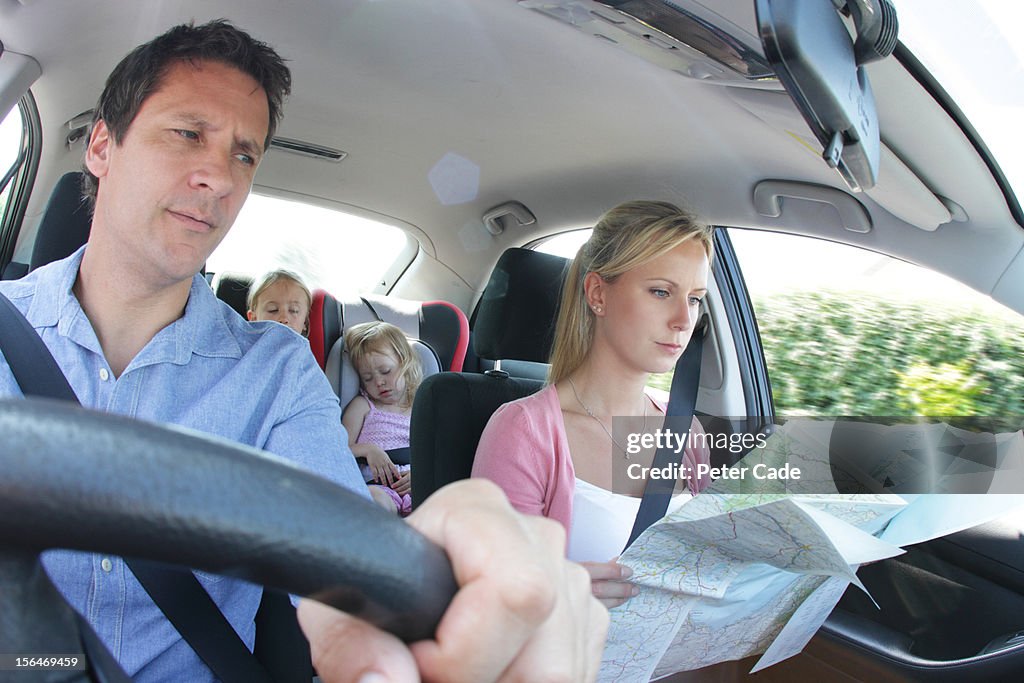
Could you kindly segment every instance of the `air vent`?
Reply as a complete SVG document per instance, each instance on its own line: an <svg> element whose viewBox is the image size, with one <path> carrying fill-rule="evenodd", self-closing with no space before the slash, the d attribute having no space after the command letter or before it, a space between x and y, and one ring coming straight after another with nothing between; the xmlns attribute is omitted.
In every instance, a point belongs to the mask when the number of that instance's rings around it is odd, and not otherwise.
<svg viewBox="0 0 1024 683"><path fill-rule="evenodd" d="M286 138L274 137L271 142L271 147L276 149L332 162L339 162L348 155L346 152L306 142Z"/></svg>

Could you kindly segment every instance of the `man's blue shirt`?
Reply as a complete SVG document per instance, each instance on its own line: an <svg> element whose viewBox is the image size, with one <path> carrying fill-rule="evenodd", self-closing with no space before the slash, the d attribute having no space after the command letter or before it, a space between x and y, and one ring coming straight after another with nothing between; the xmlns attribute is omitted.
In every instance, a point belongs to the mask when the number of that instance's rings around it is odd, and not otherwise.
<svg viewBox="0 0 1024 683"><path fill-rule="evenodd" d="M19 281L0 283L0 291L23 312L52 353L84 407L155 422L172 423L273 452L361 494L368 495L340 422L340 405L304 338L276 322L249 323L216 297L202 277L195 275L184 315L160 331L131 362L120 377L114 378L91 324L72 291L85 247L68 258L41 268ZM44 555L44 566L68 602L87 619L119 662L136 681L213 681L213 677L118 558L71 551L50 551ZM263 589L240 581L196 572L201 582L250 649L255 641L254 619ZM22 394L4 358L0 354L0 398Z"/></svg>

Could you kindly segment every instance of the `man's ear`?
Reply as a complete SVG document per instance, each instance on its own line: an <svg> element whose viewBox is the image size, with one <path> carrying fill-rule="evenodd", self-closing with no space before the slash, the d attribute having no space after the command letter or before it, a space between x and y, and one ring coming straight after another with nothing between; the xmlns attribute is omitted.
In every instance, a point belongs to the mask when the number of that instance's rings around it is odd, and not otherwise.
<svg viewBox="0 0 1024 683"><path fill-rule="evenodd" d="M85 155L85 165L95 178L105 177L109 168L109 158L111 149L115 143L112 138L109 129L106 125L104 120L100 119L96 122L91 132Z"/></svg>

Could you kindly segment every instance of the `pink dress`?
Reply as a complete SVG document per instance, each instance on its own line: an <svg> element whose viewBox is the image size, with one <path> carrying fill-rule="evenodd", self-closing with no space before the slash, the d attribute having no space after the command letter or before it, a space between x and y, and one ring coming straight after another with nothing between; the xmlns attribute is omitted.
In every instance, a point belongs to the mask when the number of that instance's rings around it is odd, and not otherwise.
<svg viewBox="0 0 1024 683"><path fill-rule="evenodd" d="M356 443L370 443L376 445L386 451L392 449L409 447L410 415L380 410L363 390L359 391L369 404L370 409L363 421ZM401 495L386 485L370 484L386 492L395 503L401 516L408 516L412 507L410 494ZM368 467L363 467L363 474L367 482L373 481L372 474L368 474ZM403 473L409 470L409 465L397 465L399 471Z"/></svg>

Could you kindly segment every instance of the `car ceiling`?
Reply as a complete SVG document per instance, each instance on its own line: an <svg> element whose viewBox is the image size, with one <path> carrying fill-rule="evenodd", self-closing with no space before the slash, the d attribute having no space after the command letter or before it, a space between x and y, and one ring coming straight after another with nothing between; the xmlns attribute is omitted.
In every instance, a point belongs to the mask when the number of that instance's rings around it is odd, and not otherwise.
<svg viewBox="0 0 1024 683"><path fill-rule="evenodd" d="M318 203L348 207L413 230L427 257L436 259L473 288L479 288L501 250L553 232L591 224L602 211L626 199L647 198L686 202L710 223L811 234L875 249L942 270L1024 312L1024 286L1017 285L1022 233L989 169L954 121L894 58L870 66L884 141L906 168L897 174L883 168L877 189L856 196L870 214L874 229L864 235L844 230L833 207L816 202L787 200L778 219L759 214L751 198L758 182L773 179L845 188L840 177L795 138L813 136L778 85L737 88L681 75L512 0L406 0L256 1L0 0L0 37L7 51L33 56L44 72L32 89L41 112L44 146L39 183L47 188L60 173L78 167L82 147L65 147L66 121L93 106L106 74L129 49L179 22L225 17L276 47L289 60L295 83L278 135L348 152L339 164L271 150L255 182L266 191L304 196ZM753 0L704 1L701 11L708 18L727 18L759 52ZM510 228L496 238L485 231L480 218L491 207L512 200L526 204L538 219L534 226ZM922 229L894 216L916 216L940 206L933 195L951 199L968 218ZM36 192L25 220L30 232L46 197ZM915 207L914 192L923 190L933 203Z"/></svg>

